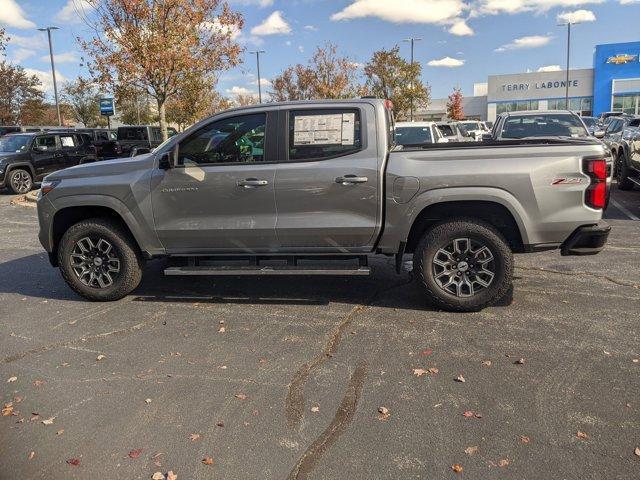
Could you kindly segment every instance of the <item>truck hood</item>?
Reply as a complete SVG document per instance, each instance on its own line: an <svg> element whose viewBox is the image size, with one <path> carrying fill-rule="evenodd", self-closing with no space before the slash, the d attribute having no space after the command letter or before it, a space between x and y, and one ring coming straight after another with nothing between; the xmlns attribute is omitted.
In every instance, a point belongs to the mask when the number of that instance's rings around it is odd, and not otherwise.
<svg viewBox="0 0 640 480"><path fill-rule="evenodd" d="M75 178L84 178L106 176L117 175L152 168L153 162L153 154L149 153L131 158L131 157L88 163L72 167L55 172L47 176L47 180L59 180Z"/></svg>

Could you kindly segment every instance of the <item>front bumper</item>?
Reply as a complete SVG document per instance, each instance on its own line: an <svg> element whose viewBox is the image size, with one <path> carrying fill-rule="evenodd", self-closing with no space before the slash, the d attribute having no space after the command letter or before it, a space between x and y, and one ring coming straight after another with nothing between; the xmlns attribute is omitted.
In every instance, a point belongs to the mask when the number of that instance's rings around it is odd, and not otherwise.
<svg viewBox="0 0 640 480"><path fill-rule="evenodd" d="M594 255L600 252L604 247L607 241L611 228L608 224L603 222L593 225L581 226L574 231L561 246L561 256L580 255Z"/></svg>

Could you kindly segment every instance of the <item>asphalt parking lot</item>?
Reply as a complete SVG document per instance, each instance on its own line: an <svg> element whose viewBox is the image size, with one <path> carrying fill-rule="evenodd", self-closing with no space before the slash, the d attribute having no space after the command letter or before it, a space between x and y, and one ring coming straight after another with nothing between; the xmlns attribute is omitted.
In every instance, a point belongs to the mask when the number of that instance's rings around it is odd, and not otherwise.
<svg viewBox="0 0 640 480"><path fill-rule="evenodd" d="M14 197L0 193L0 381L4 414L0 419L0 479L151 478L154 473L172 471L180 479L444 479L640 479L640 409L640 192L614 192L607 216L614 227L606 251L595 257L562 257L556 252L517 256L514 303L473 314L444 313L428 308L408 273L396 276L391 265L377 260L372 278L163 278L161 261L148 264L141 286L125 300L112 303L89 303L76 296L63 282L38 243L35 208L10 204Z"/></svg>

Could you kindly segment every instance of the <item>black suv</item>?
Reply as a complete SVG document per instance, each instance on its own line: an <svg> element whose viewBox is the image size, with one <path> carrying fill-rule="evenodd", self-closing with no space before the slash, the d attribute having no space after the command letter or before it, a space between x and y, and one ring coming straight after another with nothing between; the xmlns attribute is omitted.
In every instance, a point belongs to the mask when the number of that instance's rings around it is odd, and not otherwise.
<svg viewBox="0 0 640 480"><path fill-rule="evenodd" d="M68 167L97 160L95 148L92 144L90 136L86 134L73 132L38 132L36 133L18 133L10 134L0 137L0 189L7 187L16 194L23 194L29 192L35 183L40 181L48 174Z"/></svg>
<svg viewBox="0 0 640 480"><path fill-rule="evenodd" d="M117 141L117 135L115 130L111 130L104 128L80 128L73 131L90 135L92 144L96 147L96 155L100 160L113 159L118 158L122 156L122 150Z"/></svg>
<svg viewBox="0 0 640 480"><path fill-rule="evenodd" d="M142 125L136 126L123 126L118 128L117 133L117 140L122 150L122 156L134 156L140 153L147 153L162 143L162 137L160 127L156 126ZM171 137L177 133L175 129L168 127L168 136Z"/></svg>

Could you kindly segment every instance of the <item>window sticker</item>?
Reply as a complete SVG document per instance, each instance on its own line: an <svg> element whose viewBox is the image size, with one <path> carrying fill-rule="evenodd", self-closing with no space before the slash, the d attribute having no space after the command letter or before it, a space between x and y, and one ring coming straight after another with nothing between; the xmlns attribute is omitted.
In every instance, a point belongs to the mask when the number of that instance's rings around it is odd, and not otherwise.
<svg viewBox="0 0 640 480"><path fill-rule="evenodd" d="M342 114L310 115L299 115L295 117L294 130L294 146L315 145L354 145L355 137L355 113L346 113Z"/></svg>

